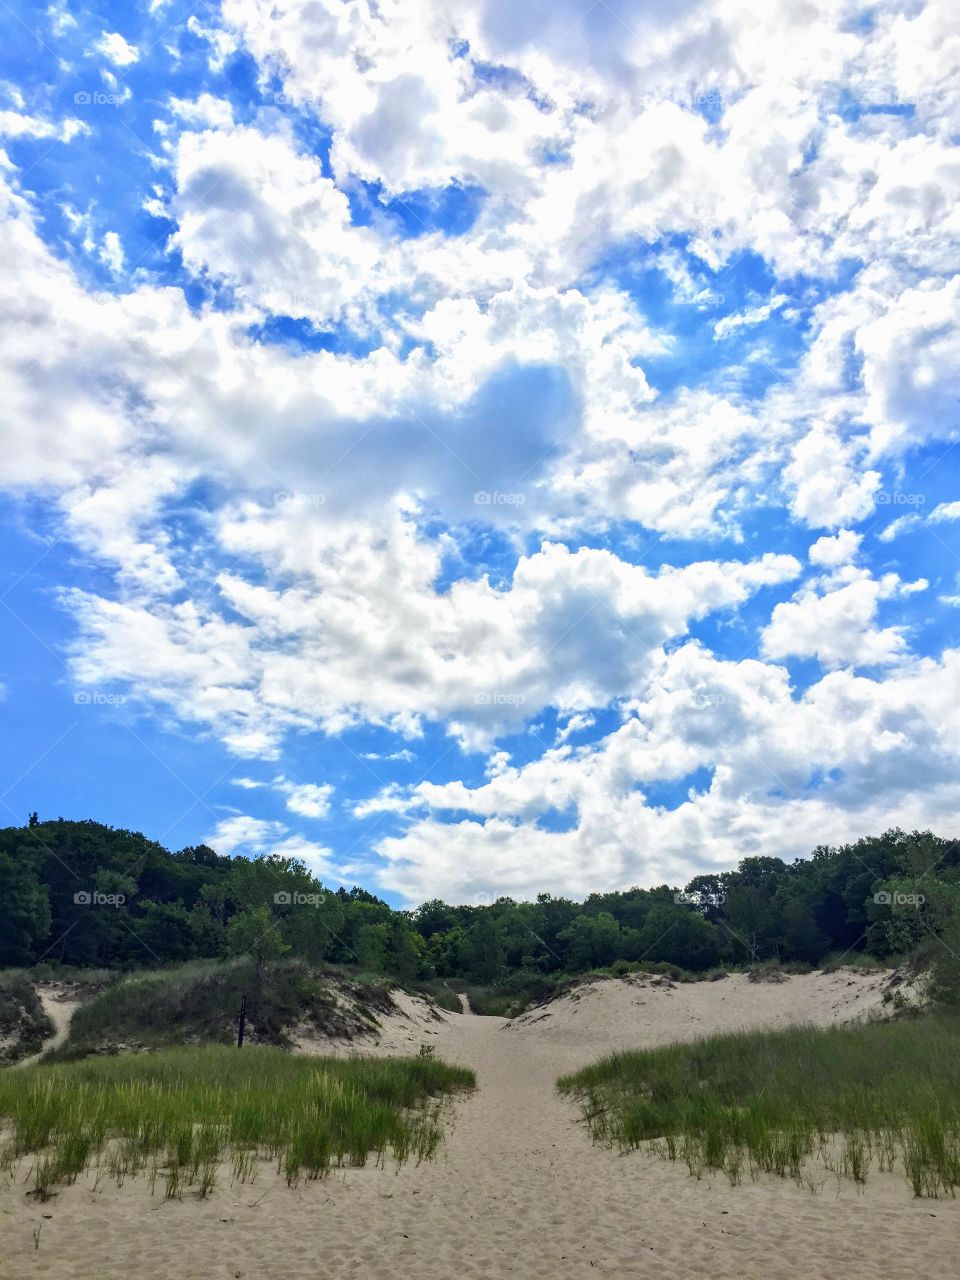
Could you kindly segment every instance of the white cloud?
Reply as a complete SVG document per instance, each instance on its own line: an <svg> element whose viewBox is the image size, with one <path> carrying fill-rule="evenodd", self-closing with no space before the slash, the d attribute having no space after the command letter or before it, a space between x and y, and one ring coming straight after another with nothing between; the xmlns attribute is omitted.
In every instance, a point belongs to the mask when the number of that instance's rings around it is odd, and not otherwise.
<svg viewBox="0 0 960 1280"><path fill-rule="evenodd" d="M64 142L69 142L78 135L89 131L88 125L75 118L68 118L58 123L41 116L29 115L17 110L0 110L0 137L17 139L25 137L46 138L58 138Z"/></svg>
<svg viewBox="0 0 960 1280"><path fill-rule="evenodd" d="M751 562L698 562L653 574L604 551L545 543L539 552L520 559L508 588L496 589L486 579L458 581L441 594L433 586L439 567L438 549L419 537L412 521L398 517L381 528L331 525L328 519L285 508L253 512L223 527L223 549L259 559L267 574L266 586L223 572L218 582L221 599L233 618L178 603L116 604L88 594L71 597L84 637L76 647L73 667L84 684L113 679L130 684L132 693L170 705L181 716L209 726L238 754L274 757L286 729L321 726L331 733L365 720L417 735L421 716L444 720L457 739L474 749L552 704L573 714L641 689L665 642L685 633L693 620L738 606L759 590L795 579L801 568L792 556L765 555ZM292 571L297 584L282 585ZM317 556L303 559L309 545Z"/></svg>
<svg viewBox="0 0 960 1280"><path fill-rule="evenodd" d="M215 97L208 93L202 93L195 99L183 99L172 96L170 100L170 108L178 118L193 127L230 130L234 124L233 109L229 101Z"/></svg>
<svg viewBox="0 0 960 1280"><path fill-rule="evenodd" d="M293 783L281 775L273 780L273 789L285 795L287 809L301 816L319 819L327 817L330 810L330 799L334 790L333 785L301 784Z"/></svg>
<svg viewBox="0 0 960 1280"><path fill-rule="evenodd" d="M292 834L283 823L263 820L241 814L220 820L214 829L203 837L202 842L222 855L241 856L251 858L266 854L303 861L313 873L324 878L336 881L342 879L331 861L333 855L329 849L297 834Z"/></svg>
<svg viewBox="0 0 960 1280"><path fill-rule="evenodd" d="M955 502L938 504L931 513L928 519L930 523L939 523L960 520L960 501Z"/></svg>
<svg viewBox="0 0 960 1280"><path fill-rule="evenodd" d="M863 536L851 530L842 529L834 536L823 536L810 547L808 555L811 563L828 568L834 568L847 563L855 559Z"/></svg>
<svg viewBox="0 0 960 1280"><path fill-rule="evenodd" d="M175 165L177 192L171 211L180 225L175 238L187 265L196 271L213 274L233 285L241 296L277 313L326 321L337 318L353 298L376 289L380 255L377 238L367 229L352 227L348 199L324 174L317 158L297 154L286 139L249 128L221 128L180 134ZM194 123L209 124L217 111L209 100L194 110Z"/></svg>
<svg viewBox="0 0 960 1280"><path fill-rule="evenodd" d="M924 522L918 515L905 515L895 519L877 534L879 540L885 542L891 542L902 533L919 526Z"/></svg>
<svg viewBox="0 0 960 1280"><path fill-rule="evenodd" d="M896 574L889 574L880 580L874 580L867 571L849 570L849 581L834 587L831 579L821 595L814 586L804 586L793 601L779 603L774 608L769 625L763 630L761 645L765 656L776 660L788 656L815 657L826 667L869 666L896 662L906 654L906 644L900 627L879 628L875 625L879 603L903 590Z"/></svg>
<svg viewBox="0 0 960 1280"><path fill-rule="evenodd" d="M284 833L285 829L282 823L266 821L247 815L236 815L219 821L215 829L203 837L202 843L207 844L221 854L229 856L237 852L247 854L264 852L268 844L275 843Z"/></svg>
<svg viewBox="0 0 960 1280"><path fill-rule="evenodd" d="M763 322L789 302L789 297L784 294L778 294L766 303L739 313L731 313L714 324L714 337L719 340L727 338L742 328L754 326Z"/></svg>
<svg viewBox="0 0 960 1280"><path fill-rule="evenodd" d="M120 275L124 269L125 257L119 234L113 231L107 231L104 236L99 253L100 259L114 275Z"/></svg>
<svg viewBox="0 0 960 1280"><path fill-rule="evenodd" d="M682 883L698 870L733 866L741 857L774 851L786 859L807 855L817 843L838 843L899 824L909 828L949 822L959 799L956 695L960 690L960 654L951 650L938 662L924 661L878 680L833 672L796 700L783 670L758 661L722 662L693 644L669 655L656 682L622 727L587 748L562 747L525 766L502 768L482 787L420 785L408 794L395 789L382 797L381 808L407 812L412 818L404 834L386 837L378 847L388 864L381 883L413 902L435 895L462 902L479 888L523 898L544 889L582 896L602 885ZM683 778L699 768L711 771L711 782L668 810L649 803L643 791L653 783ZM536 825L541 812L573 809L574 823L570 831L549 831ZM452 823L443 820L444 810L466 811L471 817Z"/></svg>
<svg viewBox="0 0 960 1280"><path fill-rule="evenodd" d="M793 491L791 509L797 518L814 527L832 527L861 520L871 512L881 476L878 471L864 468L862 464L863 450L854 443L844 443L821 426L816 426L793 447L791 460L784 473L788 489Z"/></svg>
<svg viewBox="0 0 960 1280"><path fill-rule="evenodd" d="M930 278L922 287L905 290L883 315L858 329L856 344L864 359L863 380L866 393L866 410L873 425L873 450L888 450L940 436L956 438L956 407L960 397L960 274L942 283ZM954 205L960 198L960 154L954 161L958 175Z"/></svg>
<svg viewBox="0 0 960 1280"><path fill-rule="evenodd" d="M587 713L578 713L569 717L565 724L558 728L555 741L555 745L559 746L575 734L592 727L595 723L595 717Z"/></svg>
<svg viewBox="0 0 960 1280"><path fill-rule="evenodd" d="M59 3L51 3L47 9L47 14L53 33L58 36L66 35L71 29L76 29L78 25L76 20L68 10L66 0Z"/></svg>
<svg viewBox="0 0 960 1280"><path fill-rule="evenodd" d="M479 751L552 707L561 717L555 748L521 770L494 753L483 788L388 789L359 808L428 815L385 847L394 885L425 889L430 875L461 893L490 865L507 884L521 884L536 859L565 887L653 878L701 857L736 860L746 848L793 850L890 816L902 825L955 811L940 723L950 717L953 659L928 668L909 654L906 623L880 617L927 585L872 575L860 531L913 447L956 438L960 160L958 38L943 5L882 5L861 25L835 0L612 4L423 0L408 4L225 0L220 27L187 20L217 72L242 45L257 62L265 104L252 114L208 93L169 99L146 208L177 223L170 242L196 283L236 302L188 306L181 288L152 286L123 257L127 227L80 192L67 215L77 272L48 245L10 159L1 155L0 389L6 487L58 502L64 535L112 583L63 594L79 629L72 664L80 682L119 681L145 704L218 737L241 757L280 759L287 733L374 723L416 740L429 720ZM730 356L727 368L692 368L689 327L661 333L628 290L654 265ZM726 665L683 641L704 617L760 638L765 660ZM402 192L411 219L444 189L471 211L461 230L404 236L385 199ZM813 572L790 601L778 597L803 566L763 548L793 544L772 521L744 521L763 509L826 534L809 547ZM219 847L321 850L280 824L234 814ZM68 140L87 125L29 114L22 93L0 117L6 137ZM756 777L770 765L801 795L816 770L860 777L868 788L795 798L758 793ZM636 792L636 781L675 780L700 767L714 770L709 790L668 812ZM779 314L795 345L755 348L774 380L766 394L749 393L748 329ZM258 336L272 315L338 331L333 350L300 350ZM266 784L301 818L329 815L330 787L289 781L287 762ZM655 571L642 566L655 538L741 540L739 557L658 547ZM597 745L573 745L599 708L630 706L632 719ZM832 672L797 698L777 660L813 656ZM131 66L141 51L107 31L94 48L115 68ZM851 101L913 103L912 116L853 116ZM80 249L109 268L116 293L86 286ZM541 831L537 815L567 808L579 805L575 831ZM307 123L331 135L329 164L309 148ZM739 301L757 256L769 285ZM887 543L920 520L897 518L877 536ZM474 549L488 536L507 549L489 562ZM54 5L48 18L63 37L70 15ZM848 668L883 666L887 674L866 682ZM479 819L446 826L444 807ZM411 761L408 746L368 757ZM56 449L37 423L57 423ZM947 502L929 520L957 518Z"/></svg>
<svg viewBox="0 0 960 1280"><path fill-rule="evenodd" d="M93 45L93 50L101 54L116 66L123 67L129 66L138 61L141 55L138 47L127 42L121 34L114 32L110 33L103 31L99 40Z"/></svg>

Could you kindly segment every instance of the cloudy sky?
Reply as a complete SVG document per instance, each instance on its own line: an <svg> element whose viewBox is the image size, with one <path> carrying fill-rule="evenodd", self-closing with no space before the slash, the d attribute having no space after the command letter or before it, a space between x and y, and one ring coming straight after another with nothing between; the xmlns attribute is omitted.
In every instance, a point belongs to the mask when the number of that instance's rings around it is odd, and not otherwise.
<svg viewBox="0 0 960 1280"><path fill-rule="evenodd" d="M671 883L759 852L790 858L893 825L960 831L960 448L960 37L952 0L267 0L9 3L0 76L0 429L2 819L91 816L179 847L204 840L223 852L301 855L331 884L360 882L396 903Z"/></svg>

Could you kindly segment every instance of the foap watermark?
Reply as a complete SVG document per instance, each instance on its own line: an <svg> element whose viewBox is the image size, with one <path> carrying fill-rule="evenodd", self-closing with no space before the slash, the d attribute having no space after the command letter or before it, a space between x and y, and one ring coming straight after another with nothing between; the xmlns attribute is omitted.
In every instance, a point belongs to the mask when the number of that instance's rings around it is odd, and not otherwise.
<svg viewBox="0 0 960 1280"><path fill-rule="evenodd" d="M694 706L698 709L705 709L718 707L724 704L726 700L724 693L720 691L707 689L696 691L693 696Z"/></svg>
<svg viewBox="0 0 960 1280"><path fill-rule="evenodd" d="M76 705L88 705L119 706L124 704L127 700L125 695L97 690L81 690L74 693L73 700Z"/></svg>
<svg viewBox="0 0 960 1280"><path fill-rule="evenodd" d="M105 893L95 890L90 891L79 891L74 893L73 898L74 904L80 906L98 906L121 907L127 902L126 895L119 893Z"/></svg>
<svg viewBox="0 0 960 1280"><path fill-rule="evenodd" d="M918 492L888 491L882 491L874 496L877 505L904 506L923 506L926 502L926 495Z"/></svg>
<svg viewBox="0 0 960 1280"><path fill-rule="evenodd" d="M110 93L97 90L89 91L82 90L75 93L73 99L74 104L78 106L105 106L118 107L128 100L131 95L128 91L117 93Z"/></svg>
<svg viewBox="0 0 960 1280"><path fill-rule="evenodd" d="M873 900L877 905L898 906L906 906L921 907L926 901L924 894L884 891L879 891L874 896Z"/></svg>
<svg viewBox="0 0 960 1280"><path fill-rule="evenodd" d="M524 493L493 491L478 491L473 496L474 505L507 506L523 506L526 499Z"/></svg>
<svg viewBox="0 0 960 1280"><path fill-rule="evenodd" d="M303 110L319 108L322 104L322 98L317 95L303 94L299 93L295 95L284 92L278 92L266 96L273 105L281 107L288 106Z"/></svg>
<svg viewBox="0 0 960 1280"><path fill-rule="evenodd" d="M274 505L278 507L297 507L309 509L316 509L322 507L326 504L326 497L323 493L302 491L278 491L274 496Z"/></svg>
<svg viewBox="0 0 960 1280"><path fill-rule="evenodd" d="M690 905L699 907L718 906L722 905L726 896L723 892L708 892L684 890L675 892L673 896L674 902L679 905Z"/></svg>
<svg viewBox="0 0 960 1280"><path fill-rule="evenodd" d="M493 895L489 892L483 890L472 895L472 901L473 905L480 907L486 906L492 904L494 900Z"/></svg>
<svg viewBox="0 0 960 1280"><path fill-rule="evenodd" d="M512 706L523 706L526 700L525 695L495 691L482 691L475 694L474 699L475 705Z"/></svg>
<svg viewBox="0 0 960 1280"><path fill-rule="evenodd" d="M322 892L318 893L305 893L298 891L279 891L273 895L274 904L280 906L305 906L318 907L326 900L327 894Z"/></svg>
<svg viewBox="0 0 960 1280"><path fill-rule="evenodd" d="M639 104L641 110L648 110L664 104L671 104L686 110L716 115L722 114L724 108L723 97L719 91L713 90L701 93L685 93L655 92L641 96Z"/></svg>

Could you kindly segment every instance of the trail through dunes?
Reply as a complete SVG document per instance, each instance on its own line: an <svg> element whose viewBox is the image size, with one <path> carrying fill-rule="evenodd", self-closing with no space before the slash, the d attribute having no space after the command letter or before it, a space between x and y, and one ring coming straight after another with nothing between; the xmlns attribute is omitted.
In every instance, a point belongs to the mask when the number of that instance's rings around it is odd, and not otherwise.
<svg viewBox="0 0 960 1280"><path fill-rule="evenodd" d="M119 1189L104 1180L96 1192L90 1177L41 1206L25 1198L23 1186L7 1187L0 1198L0 1275L117 1280L128 1277L175 1280L303 1280L307 1277L388 1277L406 1280L480 1280L609 1276L691 1280L900 1280L916 1275L951 1273L960 1223L958 1202L912 1200L900 1175L872 1175L863 1194L832 1184L816 1195L773 1177L731 1189L725 1177L690 1178L685 1168L644 1153L619 1154L592 1146L575 1107L555 1094L554 1080L612 1048L598 1033L580 1037L588 1000L596 1000L596 1022L605 1008L617 1035L637 1045L661 1043L672 1020L698 1013L697 1035L734 1025L718 999L722 983L662 990L676 1004L622 1005L624 984L607 984L594 995L557 1002L553 1029L531 1017L515 1024L465 1013L420 1020L415 1002L406 1009L407 1035L478 1072L477 1094L459 1103L441 1160L418 1167L347 1170L291 1190L267 1168L252 1186L222 1185L209 1201L152 1199L143 1181L129 1180ZM765 1013L788 1020L790 1002L808 1013L813 995L800 977L771 988ZM845 1020L866 1003L845 977L834 984L817 983L818 997L836 1003L822 1020ZM399 1027L390 1026L381 1039L379 1052L412 1051ZM719 1009L708 1019L704 993L712 989ZM40 1247L35 1252L31 1233L40 1225Z"/></svg>
<svg viewBox="0 0 960 1280"><path fill-rule="evenodd" d="M55 1031L44 1043L41 1051L20 1060L16 1065L22 1068L38 1061L49 1051L57 1048L67 1040L73 1015L82 1002L65 995L62 989L56 984L37 984L37 993L45 1013L54 1025Z"/></svg>

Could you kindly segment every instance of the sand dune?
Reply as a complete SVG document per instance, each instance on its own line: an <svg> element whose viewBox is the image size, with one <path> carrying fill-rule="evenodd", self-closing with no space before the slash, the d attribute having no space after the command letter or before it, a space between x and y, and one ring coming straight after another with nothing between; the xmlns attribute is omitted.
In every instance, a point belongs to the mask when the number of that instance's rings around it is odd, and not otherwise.
<svg viewBox="0 0 960 1280"><path fill-rule="evenodd" d="M707 1036L717 1032L805 1023L824 1025L850 1021L885 1009L884 997L891 985L891 973L842 969L835 972L785 976L780 982L753 981L745 974L733 974L717 981L676 984L666 978L637 974L620 979L591 979L576 986L567 996L531 1010L508 1024L509 1031L517 1036L533 1033L539 1041L583 1050L589 1061L600 1051L628 1048L644 1048ZM896 989L913 992L908 983Z"/></svg>
<svg viewBox="0 0 960 1280"><path fill-rule="evenodd" d="M22 1186L6 1186L0 1197L0 1275L18 1280L41 1276L99 1280L140 1277L170 1280L302 1280L306 1277L394 1277L427 1280L606 1276L697 1280L901 1280L926 1273L952 1275L960 1208L954 1201L913 1201L899 1176L873 1174L864 1194L829 1187L816 1196L774 1178L733 1189L724 1178L691 1179L682 1168L638 1152L624 1156L592 1146L574 1107L554 1093L555 1077L623 1044L657 1044L726 1027L797 1021L845 1021L881 1003L884 977L842 973L798 978L770 987L741 978L673 988L641 982L592 983L514 1023L456 1013L437 1019L424 1003L407 998L368 1051L396 1054L431 1042L445 1058L474 1066L480 1083L476 1095L460 1104L440 1162L401 1170L353 1169L291 1191L267 1169L252 1186L223 1187L208 1201L151 1199L144 1183L67 1187L45 1207L26 1200ZM34 1251L32 1232L41 1225L40 1248Z"/></svg>
<svg viewBox="0 0 960 1280"><path fill-rule="evenodd" d="M45 1041L41 1050L35 1054L20 1060L16 1065L23 1067L35 1063L49 1051L62 1045L68 1037L73 1014L82 1002L70 996L61 985L53 983L37 985L36 989L45 1013L54 1025L54 1033Z"/></svg>

